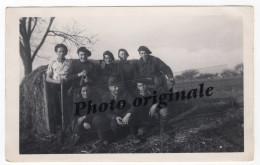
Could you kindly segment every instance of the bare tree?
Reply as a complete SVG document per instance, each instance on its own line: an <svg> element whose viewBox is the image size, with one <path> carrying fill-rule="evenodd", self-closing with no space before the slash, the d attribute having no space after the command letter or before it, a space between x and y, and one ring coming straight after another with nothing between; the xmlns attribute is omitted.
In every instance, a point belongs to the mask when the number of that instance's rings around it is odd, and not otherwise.
<svg viewBox="0 0 260 165"><path fill-rule="evenodd" d="M187 70L182 73L182 75L184 78L185 79L187 80L185 81L192 81L199 72L197 70L193 69L194 70Z"/></svg>
<svg viewBox="0 0 260 165"><path fill-rule="evenodd" d="M202 73L196 78L199 79L213 79L215 76L215 74L207 73Z"/></svg>
<svg viewBox="0 0 260 165"><path fill-rule="evenodd" d="M69 42L75 46L79 46L89 44L93 45L94 43L91 38L83 34L83 31L76 31L75 29L68 27L64 29L60 30L57 30L53 28L53 23L55 19L54 17L49 18L47 21L45 19L37 17L24 17L20 18L20 35L19 39L20 51L20 55L23 62L24 68L24 74L26 75L32 72L32 65L35 58L46 40L47 37L54 37L54 38L58 37L63 39L62 43L66 43ZM38 31L42 32L43 35L36 35L40 32ZM36 37L32 37L34 33ZM46 24L46 26L42 25Z"/></svg>
<svg viewBox="0 0 260 165"><path fill-rule="evenodd" d="M222 71L221 76L224 78L230 78L236 76L236 72L230 69L226 69Z"/></svg>
<svg viewBox="0 0 260 165"><path fill-rule="evenodd" d="M178 81L182 81L183 83L185 79L182 75L179 75L175 76L175 79Z"/></svg>
<svg viewBox="0 0 260 165"><path fill-rule="evenodd" d="M235 67L235 69L239 74L243 75L243 63L239 64L238 63Z"/></svg>

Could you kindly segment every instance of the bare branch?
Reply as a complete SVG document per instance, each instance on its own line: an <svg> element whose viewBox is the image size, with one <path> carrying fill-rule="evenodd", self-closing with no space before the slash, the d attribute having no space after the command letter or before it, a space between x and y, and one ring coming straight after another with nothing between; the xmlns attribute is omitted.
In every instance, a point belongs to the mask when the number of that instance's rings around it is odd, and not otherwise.
<svg viewBox="0 0 260 165"><path fill-rule="evenodd" d="M27 34L26 31L26 18L24 17L20 19L20 33L25 40Z"/></svg>
<svg viewBox="0 0 260 165"><path fill-rule="evenodd" d="M31 30L32 17L29 17L28 24L27 33L30 38Z"/></svg>
<svg viewBox="0 0 260 165"><path fill-rule="evenodd" d="M80 34L83 32L79 32L73 31L71 32L67 27L67 32L64 32L55 30L49 31L51 32L47 35L55 37L59 37L63 38L63 41L67 40L74 44L76 46L89 44L93 45L95 43L91 40L92 39L86 36Z"/></svg>
<svg viewBox="0 0 260 165"><path fill-rule="evenodd" d="M50 28L55 18L56 17L51 17L49 23L49 24L43 37L40 43L34 52L32 56L31 61L33 61L39 50L43 44L47 36L50 31Z"/></svg>
<svg viewBox="0 0 260 165"><path fill-rule="evenodd" d="M36 54L37 57L49 60L49 58L37 55Z"/></svg>
<svg viewBox="0 0 260 165"><path fill-rule="evenodd" d="M34 19L35 20L34 23L33 27L30 34L31 35L35 28L37 24L37 20L38 20L36 16Z"/></svg>
<svg viewBox="0 0 260 165"><path fill-rule="evenodd" d="M21 58L24 59L24 47L22 42L20 40L19 43L19 49Z"/></svg>

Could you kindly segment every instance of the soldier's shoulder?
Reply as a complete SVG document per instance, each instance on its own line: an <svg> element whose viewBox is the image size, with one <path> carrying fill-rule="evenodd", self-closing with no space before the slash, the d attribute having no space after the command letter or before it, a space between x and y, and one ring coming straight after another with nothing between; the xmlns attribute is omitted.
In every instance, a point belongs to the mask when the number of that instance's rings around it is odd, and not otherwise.
<svg viewBox="0 0 260 165"><path fill-rule="evenodd" d="M150 55L150 58L154 60L159 60L161 59L153 55Z"/></svg>
<svg viewBox="0 0 260 165"><path fill-rule="evenodd" d="M94 65L99 65L101 60L99 60L90 59L88 60L89 62L90 63Z"/></svg>
<svg viewBox="0 0 260 165"><path fill-rule="evenodd" d="M163 62L159 57L153 56L152 57L152 61L156 63L162 63Z"/></svg>
<svg viewBox="0 0 260 165"><path fill-rule="evenodd" d="M129 63L132 65L136 65L137 64L139 60L137 59L133 59L129 60Z"/></svg>
<svg viewBox="0 0 260 165"><path fill-rule="evenodd" d="M75 66L82 64L80 63L82 62L78 59L70 59L70 63Z"/></svg>
<svg viewBox="0 0 260 165"><path fill-rule="evenodd" d="M115 60L111 63L118 64L120 63L120 60Z"/></svg>

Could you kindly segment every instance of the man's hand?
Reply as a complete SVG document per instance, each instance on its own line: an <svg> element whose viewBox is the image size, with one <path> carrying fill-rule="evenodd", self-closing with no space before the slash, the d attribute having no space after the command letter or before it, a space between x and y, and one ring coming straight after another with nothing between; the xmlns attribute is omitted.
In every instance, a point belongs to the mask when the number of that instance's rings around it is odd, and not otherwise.
<svg viewBox="0 0 260 165"><path fill-rule="evenodd" d="M65 83L67 80L67 78L60 78L60 80L59 80L61 84Z"/></svg>
<svg viewBox="0 0 260 165"><path fill-rule="evenodd" d="M149 115L151 116L155 116L155 113L157 108L157 104L155 104L150 108Z"/></svg>
<svg viewBox="0 0 260 165"><path fill-rule="evenodd" d="M82 116L77 119L77 124L80 125L82 124L80 123L84 122L82 121L86 119L86 116Z"/></svg>
<svg viewBox="0 0 260 165"><path fill-rule="evenodd" d="M78 73L78 77L85 77L87 74L86 70L81 71L83 72Z"/></svg>
<svg viewBox="0 0 260 165"><path fill-rule="evenodd" d="M85 129L90 129L91 127L89 123L85 122L84 121L83 126Z"/></svg>
<svg viewBox="0 0 260 165"><path fill-rule="evenodd" d="M120 117L116 117L116 120L119 125L123 125L124 124L122 120L124 120Z"/></svg>
<svg viewBox="0 0 260 165"><path fill-rule="evenodd" d="M128 125L129 119L130 119L131 113L127 113L123 119L122 120L123 123L127 125Z"/></svg>
<svg viewBox="0 0 260 165"><path fill-rule="evenodd" d="M71 87L67 92L67 95L70 96L72 94L73 90Z"/></svg>

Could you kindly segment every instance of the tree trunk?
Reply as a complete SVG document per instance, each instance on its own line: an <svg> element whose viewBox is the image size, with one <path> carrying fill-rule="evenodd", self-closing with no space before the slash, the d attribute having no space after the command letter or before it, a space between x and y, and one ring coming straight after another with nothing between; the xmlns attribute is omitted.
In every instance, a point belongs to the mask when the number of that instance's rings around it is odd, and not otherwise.
<svg viewBox="0 0 260 165"><path fill-rule="evenodd" d="M26 62L26 64L24 66L24 74L25 76L32 72L32 63L30 62Z"/></svg>
<svg viewBox="0 0 260 165"><path fill-rule="evenodd" d="M23 45L21 52L23 56L22 57L24 68L24 74L25 76L32 72L32 67L31 52L30 42L28 38L26 38L28 37L24 38Z"/></svg>
<svg viewBox="0 0 260 165"><path fill-rule="evenodd" d="M50 28L54 20L54 17L51 17L50 20L49 24L46 30L44 35L41 40L41 41L34 51L32 53L30 41L32 32L33 32L35 27L36 27L37 22L37 18L35 18L34 24L32 27L32 17L29 17L29 19L28 23L26 22L27 18L24 18L20 19L20 35L22 39L20 39L20 55L22 59L24 67L24 74L25 76L32 72L32 64L39 50L42 46L50 30Z"/></svg>

